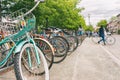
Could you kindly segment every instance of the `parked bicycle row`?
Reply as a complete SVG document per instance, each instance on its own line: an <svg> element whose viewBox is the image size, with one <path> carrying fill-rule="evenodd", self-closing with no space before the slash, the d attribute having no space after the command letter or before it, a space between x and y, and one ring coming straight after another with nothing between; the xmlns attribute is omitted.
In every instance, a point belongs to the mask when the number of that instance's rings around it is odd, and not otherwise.
<svg viewBox="0 0 120 80"><path fill-rule="evenodd" d="M12 30L17 31L13 28L14 29L8 29L6 31L2 29L1 30L1 34L0 32L1 37L1 41L2 43L0 47L1 48L0 61L1 62L6 61L0 68L1 71L8 68L14 64L15 66L16 74L19 74L18 69L20 66L22 69L21 65L24 65L25 68L28 69L29 72L35 75L35 74L39 75L43 75L45 73L44 69L39 72L40 73L36 73L32 70L31 69L30 71L28 66L34 66L35 68L35 61L31 62L31 60L34 60L35 56L37 57L38 56L40 57L40 55L33 55L33 54L28 55L28 53L34 53L34 49L32 48L33 46L28 42L22 46L18 46L22 44L22 40L23 41L27 39L32 41L36 43L35 44L41 51L45 57L49 70L52 67L53 63L59 63L63 61L66 57L66 56L71 54L73 51L77 49L79 43L80 45L81 43L76 36L71 35L63 30L61 29L55 28L51 28L42 30L41 34L31 33L33 32L27 33L25 34L27 35L21 36L20 37L21 31L18 36L18 34L10 34L14 31ZM6 25L6 29L8 26L9 25L9 28L15 27L12 22L10 25L10 23L1 23L2 25L4 24L4 28ZM17 48L21 47L21 51L15 55L14 51L15 47ZM20 63L22 64L17 64L20 62L18 61L24 61ZM31 63L29 65L29 59ZM9 56L8 58L7 60L7 56ZM8 41L5 40L8 39ZM18 59L21 58L21 60ZM43 66L44 65L40 66L43 67ZM26 46L25 48L23 47ZM14 54L11 53L13 52ZM80 35L79 37L81 37ZM23 70L25 70L24 68ZM11 36L8 36L9 35ZM27 37L29 38L26 38ZM19 40L16 40L17 39ZM29 46L31 47L28 47Z"/></svg>
<svg viewBox="0 0 120 80"><path fill-rule="evenodd" d="M49 80L49 73L47 61L46 59L50 60L49 59L46 54L46 56L45 57L42 51L36 44L35 40L31 37L30 32L34 29L36 24L36 20L35 16L32 12L38 5L41 1L42 0L35 0L36 4L34 5L32 9L28 10L24 8L16 11L11 14L8 15L4 17L4 21L0 22L1 37L0 46L0 71L2 71L12 66L14 66L14 70L16 78L16 80ZM44 75L41 74L45 73L44 74Z"/></svg>
<svg viewBox="0 0 120 80"><path fill-rule="evenodd" d="M4 21L0 22L0 72L12 66L14 66L15 76L16 74L16 80L49 80L49 69L52 67L53 63L59 63L63 61L66 57L66 56L70 54L75 50L77 49L78 45L80 45L82 41L81 40L81 36L69 35L71 34L66 31L58 28L51 28L43 29L41 33L39 34L37 34L34 32L36 21L35 15L32 12L37 6L41 1L39 0L35 0L36 3L31 10L28 10L24 8L14 12L4 17ZM80 40L78 39L80 36Z"/></svg>

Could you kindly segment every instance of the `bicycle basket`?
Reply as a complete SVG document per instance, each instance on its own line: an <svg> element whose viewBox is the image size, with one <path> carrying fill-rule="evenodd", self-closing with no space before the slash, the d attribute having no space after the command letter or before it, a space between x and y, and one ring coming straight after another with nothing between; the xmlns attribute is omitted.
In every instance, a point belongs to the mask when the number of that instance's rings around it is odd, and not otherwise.
<svg viewBox="0 0 120 80"><path fill-rule="evenodd" d="M36 19L34 15L31 13L28 14L24 16L24 15L28 10L26 8L22 8L24 9L21 9L12 13L13 14L9 14L7 17L11 20L15 22L17 22L18 26L20 30L24 29L25 31L29 31L34 28L36 23Z"/></svg>
<svg viewBox="0 0 120 80"><path fill-rule="evenodd" d="M28 14L24 16L24 15L28 10L24 8L19 10L18 10L14 12L13 13L8 15L8 16L5 17L5 21L4 19L0 24L0 30L1 30L7 34L7 35L11 34L15 34L12 38L12 40L15 40L19 38L24 36L26 32L28 32L32 30L34 27L35 29L36 20L35 16L31 13Z"/></svg>

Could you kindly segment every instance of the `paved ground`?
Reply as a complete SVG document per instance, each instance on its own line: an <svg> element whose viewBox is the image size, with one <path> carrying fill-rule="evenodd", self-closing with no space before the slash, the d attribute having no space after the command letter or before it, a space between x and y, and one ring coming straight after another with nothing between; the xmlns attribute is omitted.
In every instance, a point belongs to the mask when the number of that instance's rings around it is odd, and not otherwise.
<svg viewBox="0 0 120 80"><path fill-rule="evenodd" d="M120 80L120 74L119 69L120 71L120 65L116 63L119 63L120 61L116 61L116 60L112 58L110 54L107 54L113 52L113 55L118 54L116 55L120 55L119 50L119 48L120 44L118 44L120 40L120 36L115 36L117 39L116 44L115 44L112 46L107 46L109 45L103 46L98 44L94 44L91 40L91 38L86 38L82 45L71 55L68 57L67 58L63 63L53 66L53 69L51 71L51 80ZM114 51L115 50L117 51Z"/></svg>
<svg viewBox="0 0 120 80"><path fill-rule="evenodd" d="M66 58L62 63L58 64L54 64L51 70L50 71L50 80L120 80L120 50L119 52L120 46L120 36L116 35L116 42L115 44L110 46L108 45L104 46L100 44L94 44L91 39L92 38L86 38L82 44L82 45L78 47L76 51ZM12 71L7 71L3 73L3 71L0 75L0 80L15 80L14 75L14 73L13 69Z"/></svg>

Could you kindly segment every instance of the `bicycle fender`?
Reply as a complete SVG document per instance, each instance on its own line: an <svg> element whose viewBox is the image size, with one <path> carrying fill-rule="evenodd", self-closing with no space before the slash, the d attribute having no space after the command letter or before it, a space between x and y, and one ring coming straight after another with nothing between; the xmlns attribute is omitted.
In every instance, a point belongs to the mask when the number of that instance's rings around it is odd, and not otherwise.
<svg viewBox="0 0 120 80"><path fill-rule="evenodd" d="M21 41L23 42L19 42L21 43L17 45L14 51L15 54L20 52L24 44L28 43L28 41Z"/></svg>

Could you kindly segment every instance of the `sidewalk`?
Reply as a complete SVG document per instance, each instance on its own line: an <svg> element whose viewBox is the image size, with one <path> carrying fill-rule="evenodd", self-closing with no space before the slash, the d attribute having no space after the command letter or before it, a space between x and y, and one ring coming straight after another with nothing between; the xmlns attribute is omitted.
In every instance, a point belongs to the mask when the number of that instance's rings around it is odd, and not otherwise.
<svg viewBox="0 0 120 80"><path fill-rule="evenodd" d="M63 63L54 65L51 71L51 80L120 80L120 74L119 69L120 71L120 66L115 63L114 62L109 56L101 47L101 45L96 44L92 43L91 39L90 38L86 38L81 46L72 54L68 57L67 58Z"/></svg>
<svg viewBox="0 0 120 80"><path fill-rule="evenodd" d="M116 63L115 63L113 59L109 56L103 48L109 50L109 47L104 45L102 49L101 45L97 44L94 44L91 40L91 38L86 38L83 42L81 46L78 47L76 51L66 58L63 62L58 64L54 64L51 70L50 71L50 80L120 80L120 66ZM2 73L4 74L0 74L0 80L15 80L14 71L12 70L13 71ZM116 48L120 48L117 46L118 47L113 46L111 46L112 49ZM10 79L7 79L8 78Z"/></svg>

